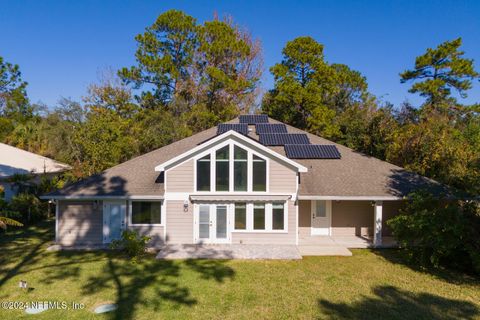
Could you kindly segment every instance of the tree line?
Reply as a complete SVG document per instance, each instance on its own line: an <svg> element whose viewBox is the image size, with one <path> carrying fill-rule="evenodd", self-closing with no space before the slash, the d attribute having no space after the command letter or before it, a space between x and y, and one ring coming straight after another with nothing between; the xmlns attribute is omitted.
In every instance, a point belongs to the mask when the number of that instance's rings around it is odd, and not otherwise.
<svg viewBox="0 0 480 320"><path fill-rule="evenodd" d="M390 162L473 194L479 194L480 187L480 104L464 105L455 96L466 97L474 82L480 78L472 59L467 58L461 48L462 38L450 40L428 49L399 75L399 81L410 87L410 92L425 98L419 106L405 102L397 106L381 100L369 91L367 79L359 72L344 64L328 62L323 54L324 46L310 36L300 37L286 43L282 51L283 59L269 69L274 79L273 89L263 92L260 81L263 69L261 44L245 29L235 23L232 18L214 18L203 23L181 11L171 10L160 15L155 22L136 37L135 65L115 70L106 70L98 83L91 84L81 102L63 98L54 107L30 103L27 92L28 85L22 78L19 66L0 58L0 141L70 164L74 169L64 178L71 181L99 172L112 166L246 113L258 112L370 155Z"/></svg>

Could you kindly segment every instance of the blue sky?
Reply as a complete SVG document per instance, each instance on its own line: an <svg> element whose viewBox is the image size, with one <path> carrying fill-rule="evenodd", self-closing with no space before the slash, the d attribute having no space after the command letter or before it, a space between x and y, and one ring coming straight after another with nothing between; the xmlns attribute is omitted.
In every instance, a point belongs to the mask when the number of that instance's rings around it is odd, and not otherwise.
<svg viewBox="0 0 480 320"><path fill-rule="evenodd" d="M25 80L29 82L28 93L33 102L41 101L53 106L61 96L77 99L84 95L88 84L98 81L100 71L110 67L116 69L134 64L135 41L134 36L152 23L160 13L173 8L180 9L197 18L200 22L211 19L214 13L231 15L237 23L249 29L252 34L262 42L265 68L262 86L266 89L271 88L273 83L268 68L281 60L281 51L286 42L298 36L310 35L325 46L326 61L346 64L366 76L372 93L397 105L406 99L417 104L422 100L407 92L408 85L400 84L398 73L413 66L414 58L424 52L427 47L433 47L442 42L461 36L464 42L463 49L468 57L476 60L476 69L480 71L480 1L240 1L111 1L107 0L89 1L43 1L0 0L0 55L9 61L20 65ZM480 102L480 84L477 82L463 103Z"/></svg>

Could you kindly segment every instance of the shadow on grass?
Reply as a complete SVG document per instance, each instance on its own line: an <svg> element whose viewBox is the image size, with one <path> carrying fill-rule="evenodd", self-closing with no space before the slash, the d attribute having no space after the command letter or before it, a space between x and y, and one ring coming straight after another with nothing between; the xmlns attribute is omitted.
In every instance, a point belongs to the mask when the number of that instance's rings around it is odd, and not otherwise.
<svg viewBox="0 0 480 320"><path fill-rule="evenodd" d="M480 285L480 278L470 274L463 273L459 271L452 270L441 268L428 267L424 267L414 262L409 259L405 250L401 249L377 249L372 251L373 253L392 263L404 265L414 271L422 273L429 274L437 278L447 282L455 284L459 284Z"/></svg>
<svg viewBox="0 0 480 320"><path fill-rule="evenodd" d="M36 225L25 228L19 228L11 230L4 234L0 235L0 248L3 252L0 256L0 288L8 281L15 276L26 272L29 266L33 265L41 260L40 253L46 243L51 242L53 238L52 230L54 222L50 220L42 222ZM13 261L15 261L13 267L5 267Z"/></svg>
<svg viewBox="0 0 480 320"><path fill-rule="evenodd" d="M89 295L104 290L115 290L115 302L120 307L106 316L112 319L135 319L139 307L152 308L159 312L166 303L175 308L182 306L194 306L198 301L192 295L188 286L182 284L182 271L194 272L200 279L213 281L221 283L228 279L234 279L235 271L227 265L228 260L188 260L182 261L158 260L149 255L137 263L133 263L118 252L106 251L69 251L46 252L47 243L53 240L53 230L54 222L49 221L21 230L12 230L0 236L0 249L2 253L0 257L0 294L3 285L16 276L24 274L27 281L29 273L41 270L44 275L39 282L44 285L58 284L68 279L72 280L84 281L80 285L80 295ZM85 280L81 280L82 274L89 263L100 264L100 270Z"/></svg>
<svg viewBox="0 0 480 320"><path fill-rule="evenodd" d="M329 318L348 319L439 319L445 320L462 319L477 319L480 314L479 308L471 302L459 300L455 300L433 295L429 293L417 293L405 291L392 286L380 286L373 289L374 296L364 296L360 299L350 304L344 303L336 303L325 300L318 300L318 306L320 314Z"/></svg>
<svg viewBox="0 0 480 320"><path fill-rule="evenodd" d="M233 279L235 274L234 270L226 265L227 260L191 260L181 261L159 260L150 255L134 263L125 258L120 252L96 251L89 252L73 251L61 251L56 253L60 261L69 260L71 264L59 264L53 267L43 282L48 283L69 278L77 278L81 276L79 263L90 260L83 257L93 254L98 255L98 260L104 260L102 270L96 274L89 277L81 287L81 294L90 295L101 291L115 289L115 302L119 308L107 316L112 319L134 319L139 308L151 308L155 311L160 311L167 302L175 308L181 306L194 306L198 301L192 296L189 287L180 284L181 272L191 270L198 274L201 279L212 280L220 283L228 279ZM102 304L105 301L97 301Z"/></svg>

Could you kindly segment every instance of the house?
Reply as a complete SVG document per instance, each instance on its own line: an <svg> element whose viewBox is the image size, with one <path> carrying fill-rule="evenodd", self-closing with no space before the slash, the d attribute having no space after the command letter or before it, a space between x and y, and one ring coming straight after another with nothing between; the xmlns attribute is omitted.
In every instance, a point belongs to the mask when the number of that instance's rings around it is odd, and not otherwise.
<svg viewBox="0 0 480 320"><path fill-rule="evenodd" d="M132 229L152 237L152 245L208 243L247 244L297 244L321 236L361 236L372 240L376 246L382 245L382 237L391 234L384 221L398 213L407 194L418 188L428 188L436 192L442 191L442 185L396 166L287 125L262 115L244 115L228 123L222 124L123 163L44 197L57 200L56 219L56 242L62 246L106 244L120 237L122 229Z"/></svg>
<svg viewBox="0 0 480 320"><path fill-rule="evenodd" d="M29 175L29 182L34 183L38 181L40 175L45 175L52 176L71 169L68 165L56 161L52 159L35 154L6 144L0 143L0 185L4 191L4 199L8 201L18 192L18 189L12 181L12 178L17 175Z"/></svg>

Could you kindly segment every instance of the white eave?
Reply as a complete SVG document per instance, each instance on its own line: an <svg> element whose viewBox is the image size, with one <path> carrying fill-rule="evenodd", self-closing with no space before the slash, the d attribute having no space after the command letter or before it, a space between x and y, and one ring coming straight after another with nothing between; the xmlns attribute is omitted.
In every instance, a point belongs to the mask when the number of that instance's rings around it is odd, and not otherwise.
<svg viewBox="0 0 480 320"><path fill-rule="evenodd" d="M241 194L224 194L220 195L190 195L189 199L193 202L237 202L237 201L241 202L256 201L260 202L281 201L286 201L292 198L292 195L284 194L286 195L281 195L277 194L273 195L269 195Z"/></svg>
<svg viewBox="0 0 480 320"><path fill-rule="evenodd" d="M385 200L383 201L394 200L402 200L406 199L404 197L390 196L335 196L331 196L311 195L299 195L297 200L334 200L363 201L380 201Z"/></svg>
<svg viewBox="0 0 480 320"><path fill-rule="evenodd" d="M234 137L238 139L247 145L254 146L262 151L267 154L293 167L297 168L298 172L307 172L308 170L306 167L264 146L256 141L237 132L232 130L230 130L213 138L204 143L165 162L155 167L155 171L159 172L164 171L174 164L182 162L186 160L196 153L209 148L211 146L223 141L229 137Z"/></svg>
<svg viewBox="0 0 480 320"><path fill-rule="evenodd" d="M51 196L45 195L40 197L40 199L49 200L49 199L60 200L163 200L165 196L161 195L137 195L115 196L101 196L89 195L67 196L63 195Z"/></svg>

